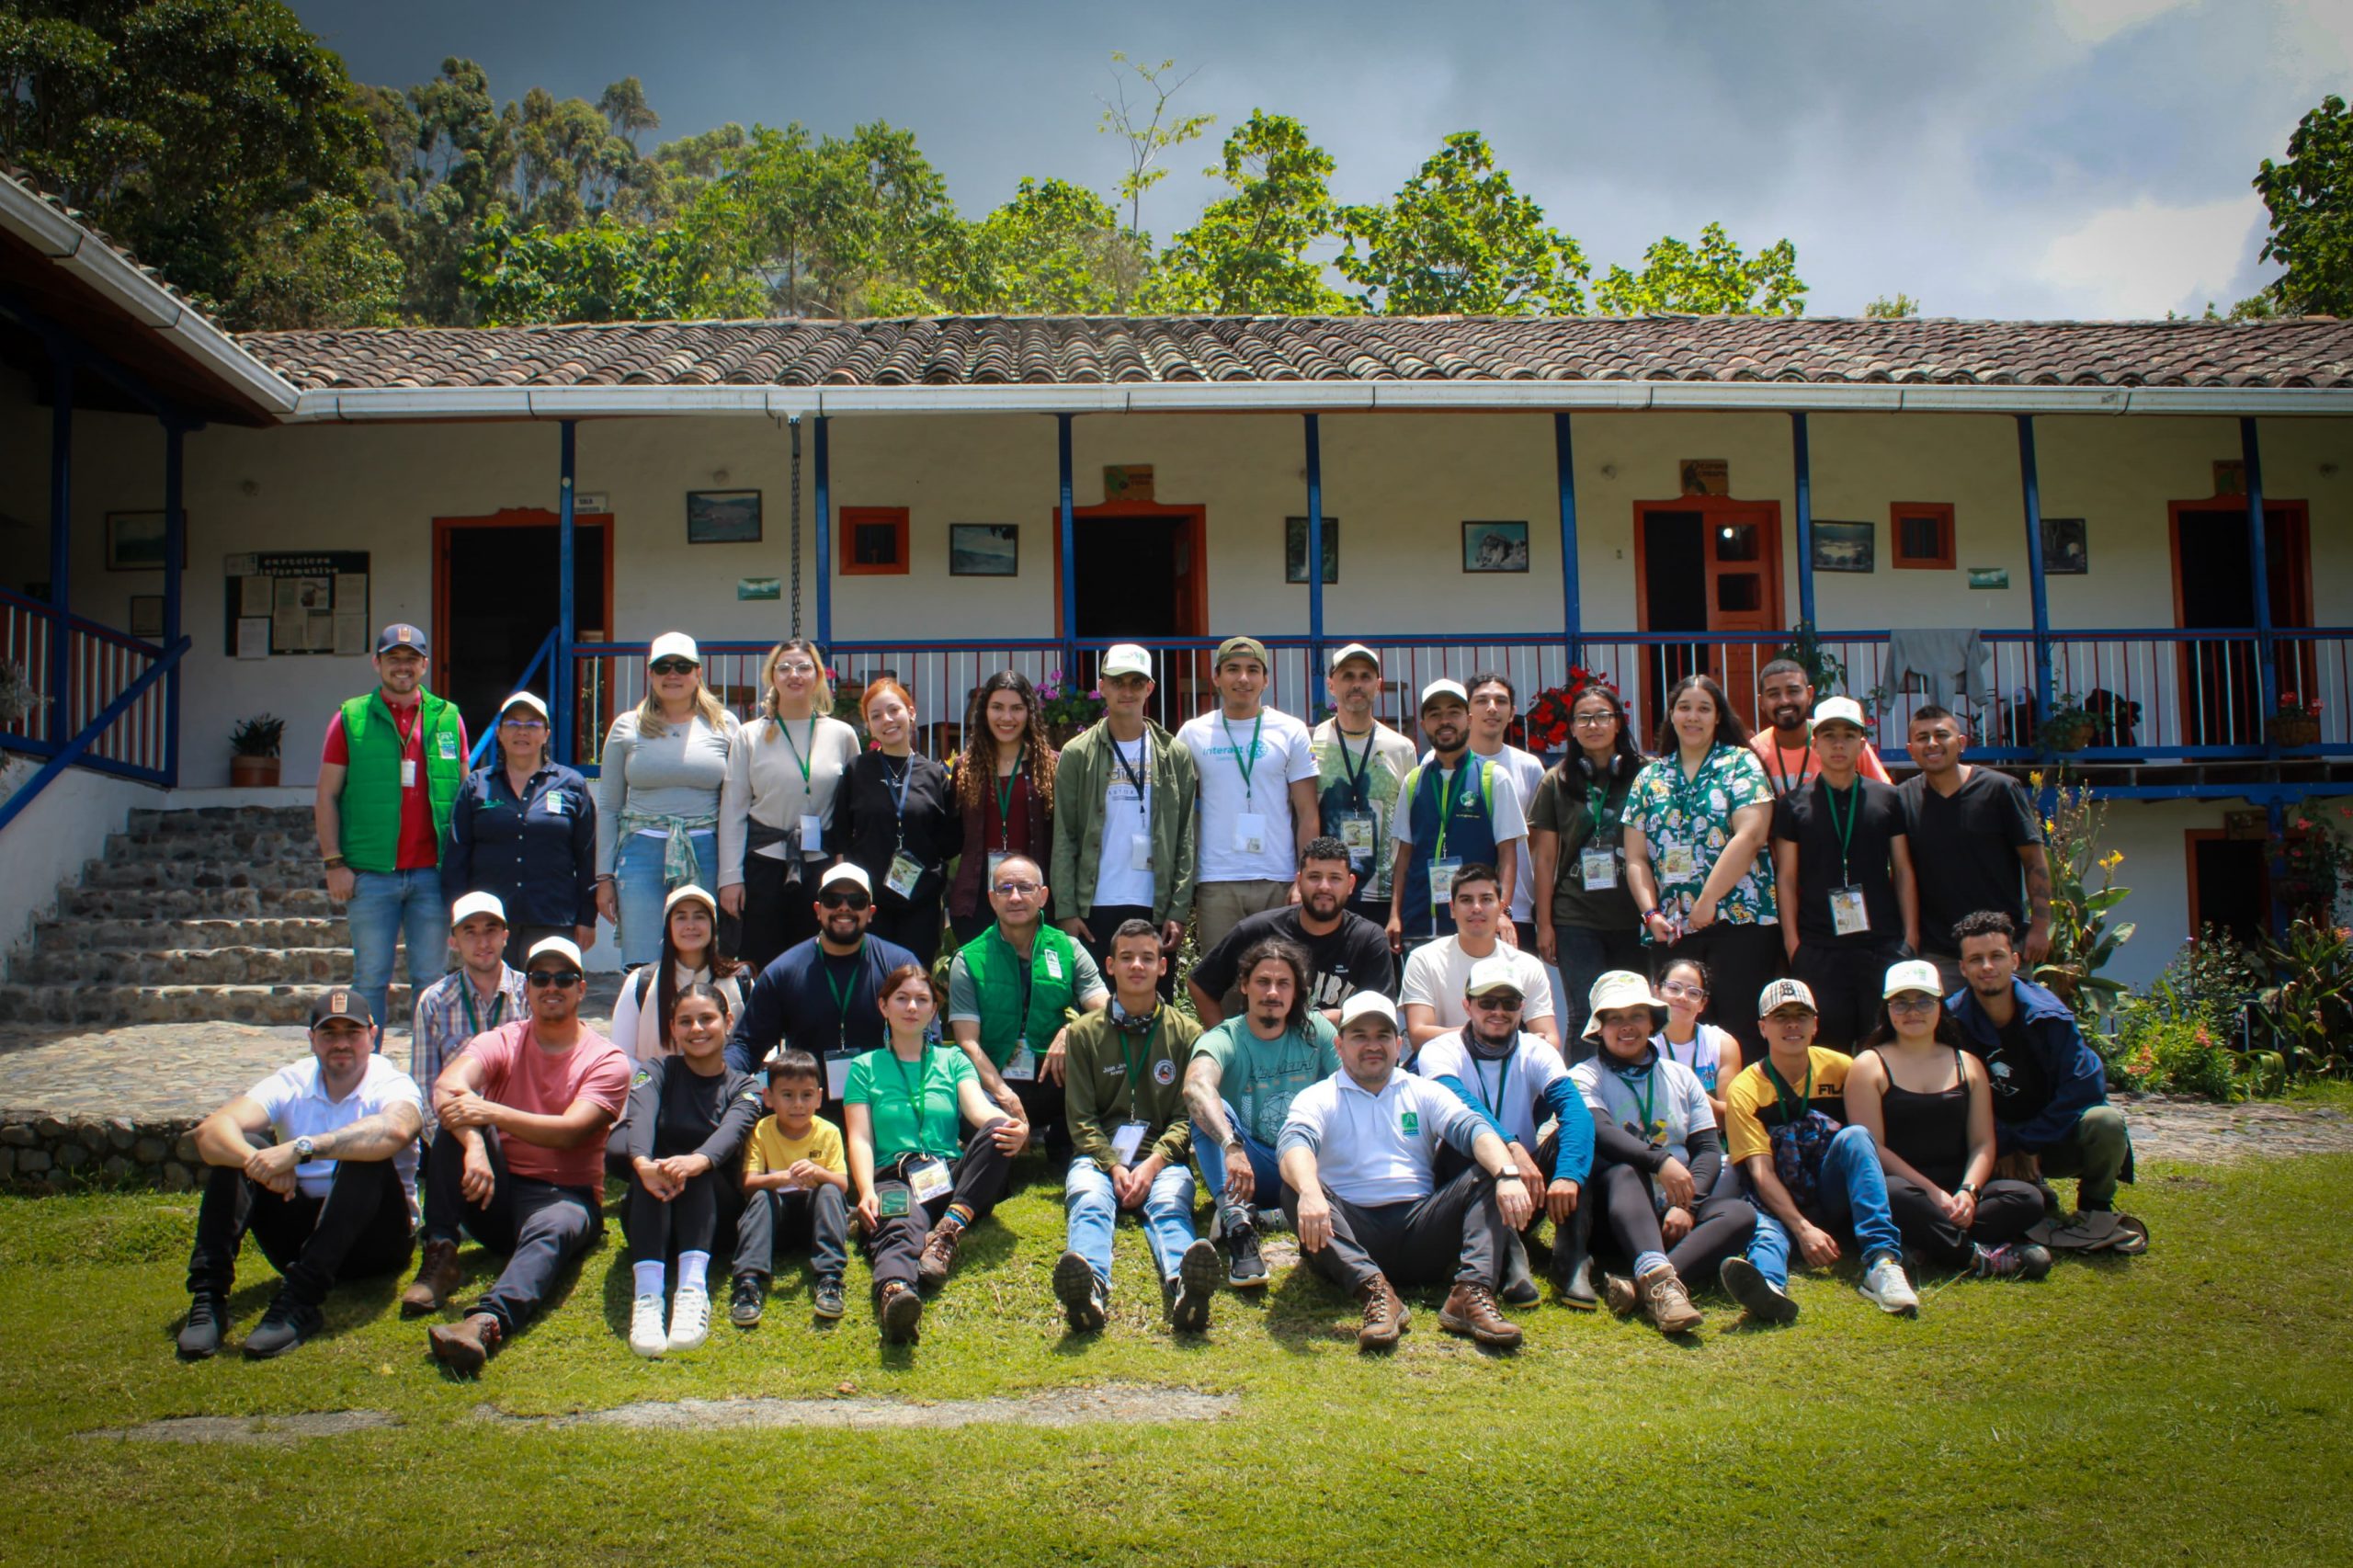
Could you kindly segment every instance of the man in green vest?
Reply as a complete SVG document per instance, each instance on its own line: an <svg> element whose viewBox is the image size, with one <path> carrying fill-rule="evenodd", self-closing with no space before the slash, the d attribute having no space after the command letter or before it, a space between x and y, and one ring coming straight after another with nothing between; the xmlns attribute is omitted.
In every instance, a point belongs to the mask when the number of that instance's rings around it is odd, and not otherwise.
<svg viewBox="0 0 2353 1568"><path fill-rule="evenodd" d="M373 1017L385 1018L394 951L405 934L413 994L440 977L446 968L449 914L441 898L438 864L452 806L462 787L469 747L459 709L423 688L428 647L423 631L411 624L393 623L381 631L373 659L380 688L345 702L329 723L317 779L313 815L330 898L347 906L353 955L352 989L366 1000Z"/></svg>
<svg viewBox="0 0 2353 1568"><path fill-rule="evenodd" d="M968 1055L986 1094L1006 1111L1027 1121L1052 1155L1066 1160L1071 1151L1063 1089L1069 1019L1105 1007L1109 996L1098 967L1080 943L1042 919L1050 895L1039 865L1017 854L1002 861L987 891L996 922L960 950L950 967L949 1024L952 1036Z"/></svg>

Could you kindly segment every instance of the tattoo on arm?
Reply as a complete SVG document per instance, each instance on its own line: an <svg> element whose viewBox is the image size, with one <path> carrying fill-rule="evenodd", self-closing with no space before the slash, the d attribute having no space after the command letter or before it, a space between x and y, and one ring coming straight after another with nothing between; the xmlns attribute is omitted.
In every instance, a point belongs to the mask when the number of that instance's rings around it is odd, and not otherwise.
<svg viewBox="0 0 2353 1568"><path fill-rule="evenodd" d="M2047 856L2038 855L2028 860L2026 868L2026 884L2031 919L2048 919L2053 893Z"/></svg>
<svg viewBox="0 0 2353 1568"><path fill-rule="evenodd" d="M419 1135L423 1121L414 1108L403 1105L361 1119L313 1140L313 1157L363 1161L381 1160L393 1156Z"/></svg>

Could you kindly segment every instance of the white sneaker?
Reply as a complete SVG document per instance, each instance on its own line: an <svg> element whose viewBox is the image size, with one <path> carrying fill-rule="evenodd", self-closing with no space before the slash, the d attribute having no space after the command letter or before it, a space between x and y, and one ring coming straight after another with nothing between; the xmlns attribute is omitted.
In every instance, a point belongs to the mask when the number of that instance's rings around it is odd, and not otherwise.
<svg viewBox="0 0 2353 1568"><path fill-rule="evenodd" d="M1918 1297L1907 1281L1900 1264L1894 1257L1882 1256L1870 1266L1859 1288L1859 1293L1887 1313L1909 1316L1917 1315Z"/></svg>
<svg viewBox="0 0 2353 1568"><path fill-rule="evenodd" d="M642 1357L655 1358L663 1354L668 1344L664 1323L664 1301L661 1294L638 1294L633 1301L629 1343L632 1351Z"/></svg>
<svg viewBox="0 0 2353 1568"><path fill-rule="evenodd" d="M691 1350L703 1345L708 1335L710 1317L710 1300L705 1288L681 1285L674 1294L666 1348L676 1351Z"/></svg>

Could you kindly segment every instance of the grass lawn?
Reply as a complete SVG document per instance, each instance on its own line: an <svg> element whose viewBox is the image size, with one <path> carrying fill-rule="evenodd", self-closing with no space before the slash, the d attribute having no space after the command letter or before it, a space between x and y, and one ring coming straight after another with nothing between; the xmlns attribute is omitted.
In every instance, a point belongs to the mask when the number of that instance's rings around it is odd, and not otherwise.
<svg viewBox="0 0 2353 1568"><path fill-rule="evenodd" d="M448 1380L425 1358L423 1325L399 1321L392 1279L339 1292L325 1337L275 1363L174 1362L191 1201L142 1195L0 1200L0 1464L12 1478L0 1561L834 1562L1766 1562L1863 1561L2346 1562L2353 1530L2353 1238L2338 1218L2353 1155L2206 1168L2148 1165L2128 1205L2152 1223L2155 1244L2143 1259L2062 1263L2043 1285L1930 1284L1917 1323L1882 1318L1840 1278L1800 1278L1803 1318L1790 1330L1747 1330L1711 1295L1710 1326L1689 1343L1551 1305L1518 1312L1529 1344L1495 1358L1438 1331L1435 1292L1415 1292L1414 1326L1393 1358L1359 1358L1347 1303L1302 1270L1279 1275L1262 1305L1223 1296L1207 1341L1176 1344L1157 1327L1140 1234L1121 1226L1114 1329L1095 1340L1065 1338L1046 1279L1063 1236L1059 1198L1033 1159L1016 1168L1022 1188L976 1236L911 1353L881 1348L854 1270L852 1315L832 1332L810 1327L804 1280L788 1271L762 1327L745 1336L720 1323L702 1351L648 1364L625 1350L628 1277L616 1226L558 1307L471 1384ZM642 1400L758 1395L961 1399L1120 1382L1237 1394L1231 1418L1165 1425L689 1432L506 1424L484 1416L597 1410ZM161 1416L387 1411L398 1426L282 1444L219 1445L81 1437ZM274 1277L248 1248L235 1336L257 1321Z"/></svg>

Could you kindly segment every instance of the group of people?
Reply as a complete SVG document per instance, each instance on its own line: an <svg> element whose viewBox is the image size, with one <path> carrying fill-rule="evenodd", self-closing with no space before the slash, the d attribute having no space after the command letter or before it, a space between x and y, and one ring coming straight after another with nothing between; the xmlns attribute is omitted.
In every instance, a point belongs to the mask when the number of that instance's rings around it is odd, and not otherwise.
<svg viewBox="0 0 2353 1568"><path fill-rule="evenodd" d="M1498 1347L1519 1342L1502 1307L1538 1301L1537 1256L1564 1304L1642 1312L1669 1334L1698 1324L1691 1290L1718 1285L1755 1316L1787 1321L1790 1251L1819 1267L1855 1247L1866 1296L1890 1312L1915 1309L1904 1256L1992 1277L2040 1276L2052 1244L2138 1250L2146 1233L2111 1210L2131 1144L2068 1007L2027 977L2048 940L2048 885L2034 809L2013 780L1962 764L1959 722L1922 709L1910 733L1920 778L1891 789L1850 700L1817 703L1795 665L1762 672L1767 730L1752 738L1711 678L1689 676L1665 694L1665 755L1645 761L1617 693L1596 684L1574 693L1568 755L1552 768L1506 741L1518 695L1501 675L1432 682L1420 695L1421 748L1375 718L1379 654L1351 643L1330 660L1331 717L1313 728L1267 704L1267 650L1243 636L1216 649L1217 707L1170 733L1151 720L1152 658L1125 643L1102 657L1103 719L1057 751L1025 677L1003 671L976 688L950 765L920 755L913 696L888 678L861 692L866 739L836 718L819 649L787 639L766 658L760 717L740 722L708 692L690 638L655 640L643 704L613 722L595 786L548 758L546 705L519 692L500 710L495 757L469 773L463 723L423 686L425 634L395 624L378 639L379 690L345 705L330 727L316 812L330 891L351 911L354 977L315 1005L311 1054L220 1110L197 1137L209 1165L182 1353L217 1350L237 1244L250 1229L285 1280L246 1353L278 1354L317 1332L335 1278L419 1264L402 1311L428 1317L433 1355L471 1372L533 1318L561 1269L602 1233L605 1179L617 1179L633 1280L630 1346L650 1357L702 1344L720 1282L737 1327L762 1320L780 1256L806 1247L813 1315L839 1319L850 1246L865 1250L881 1332L904 1344L1029 1146L1062 1173L1068 1235L1051 1286L1074 1333L1108 1322L1117 1215L1140 1218L1171 1329L1205 1329L1217 1290L1265 1287L1264 1226L1293 1228L1305 1263L1360 1300L1363 1346L1392 1344L1408 1318L1397 1285L1448 1286L1439 1326ZM608 1040L580 1017L597 917L615 920L629 965ZM417 983L410 1074L376 1055L396 944ZM449 1319L466 1235L506 1260L491 1289ZM2045 1176L2079 1176L2078 1216L2059 1215ZM1199 950L1176 1005L1176 957L1189 927ZM1196 1233L1197 1177L1212 1220Z"/></svg>

